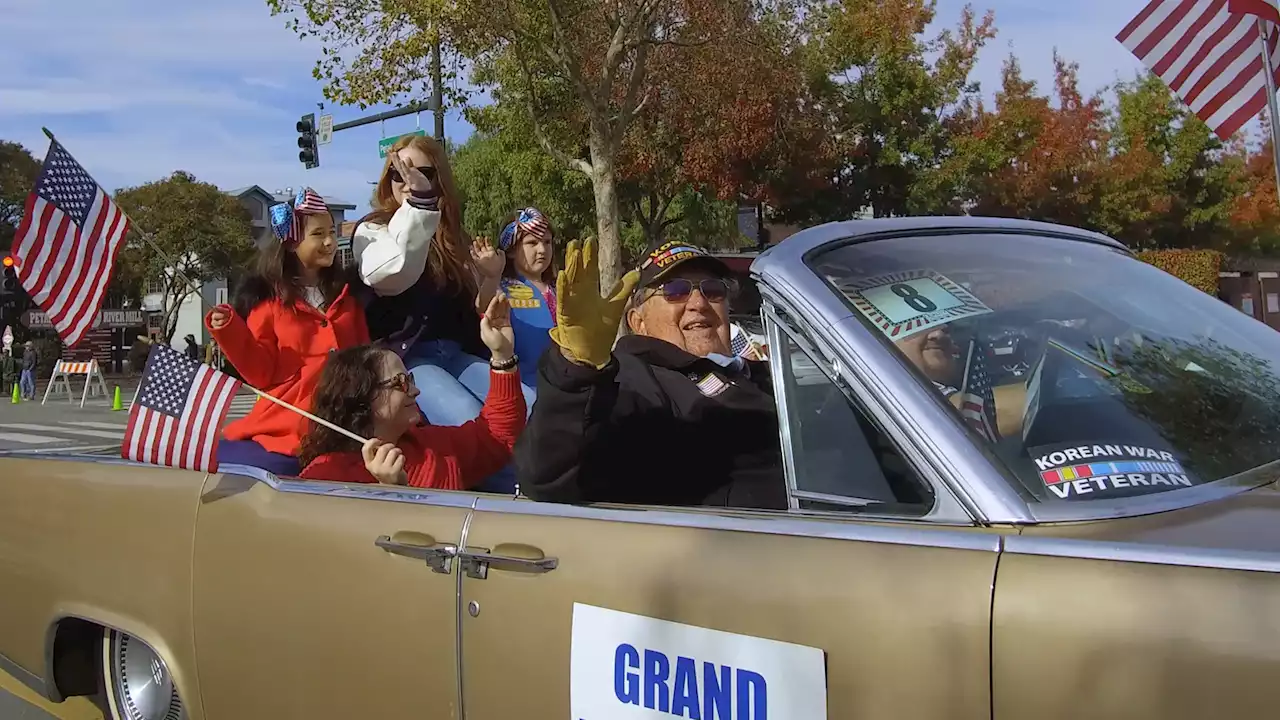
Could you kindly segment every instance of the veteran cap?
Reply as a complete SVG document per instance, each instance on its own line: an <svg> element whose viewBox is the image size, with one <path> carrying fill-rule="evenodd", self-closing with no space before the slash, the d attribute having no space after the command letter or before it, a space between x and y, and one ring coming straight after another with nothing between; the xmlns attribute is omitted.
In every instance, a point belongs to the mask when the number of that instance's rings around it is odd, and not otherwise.
<svg viewBox="0 0 1280 720"><path fill-rule="evenodd" d="M640 274L638 285L642 287L650 286L660 280L678 266L695 261L720 277L729 277L733 274L725 263L701 248L682 241L668 241L651 244L637 268Z"/></svg>

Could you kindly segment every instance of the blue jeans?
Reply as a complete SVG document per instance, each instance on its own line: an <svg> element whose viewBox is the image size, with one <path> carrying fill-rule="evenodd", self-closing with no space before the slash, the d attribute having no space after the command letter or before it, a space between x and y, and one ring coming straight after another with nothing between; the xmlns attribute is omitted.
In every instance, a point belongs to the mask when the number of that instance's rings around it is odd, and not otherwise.
<svg viewBox="0 0 1280 720"><path fill-rule="evenodd" d="M22 370L19 383L21 395L25 398L34 399L36 391L35 383L34 370Z"/></svg>
<svg viewBox="0 0 1280 720"><path fill-rule="evenodd" d="M259 444L250 440L235 441L220 439L217 448L217 458L219 465L228 464L238 464L263 469L279 477L297 477L301 471L298 459L287 455L267 451Z"/></svg>
<svg viewBox="0 0 1280 720"><path fill-rule="evenodd" d="M434 340L415 345L404 359L419 391L418 404L430 423L436 425L459 426L477 417L489 390L490 369L487 361L462 351L458 343L448 340ZM535 378L522 378L522 392L525 398L527 418L536 399Z"/></svg>
<svg viewBox="0 0 1280 720"><path fill-rule="evenodd" d="M488 362L462 351L457 342L446 340L434 340L416 344L404 360L420 393L416 401L430 424L446 426L459 426L478 417L490 385L490 370ZM509 464L488 479L478 488L483 491L508 494L515 493L515 468ZM537 394L534 388L522 383L528 413Z"/></svg>

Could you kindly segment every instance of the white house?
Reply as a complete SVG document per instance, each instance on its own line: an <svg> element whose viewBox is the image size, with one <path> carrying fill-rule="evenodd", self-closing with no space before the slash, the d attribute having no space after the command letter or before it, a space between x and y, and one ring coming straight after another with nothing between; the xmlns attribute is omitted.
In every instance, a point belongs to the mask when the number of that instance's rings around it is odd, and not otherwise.
<svg viewBox="0 0 1280 720"><path fill-rule="evenodd" d="M230 288L234 287L238 277L232 277L204 283L200 297L194 294L187 297L178 311L178 319L171 345L180 350L185 347L184 337L191 333L202 346L209 341L209 335L203 324L203 318L207 308L227 302ZM236 197L249 212L252 224L253 242L259 248L265 247L272 238L268 209L271 205L290 200L292 192L287 191L272 193L257 185L227 191L229 195ZM163 289L163 279L158 278L150 282L143 300L143 308L148 314L148 328L153 333L160 332L165 313ZM343 228L347 211L355 209L355 205L326 195L324 199L332 212L335 228ZM349 253L350 236L339 240L340 252Z"/></svg>

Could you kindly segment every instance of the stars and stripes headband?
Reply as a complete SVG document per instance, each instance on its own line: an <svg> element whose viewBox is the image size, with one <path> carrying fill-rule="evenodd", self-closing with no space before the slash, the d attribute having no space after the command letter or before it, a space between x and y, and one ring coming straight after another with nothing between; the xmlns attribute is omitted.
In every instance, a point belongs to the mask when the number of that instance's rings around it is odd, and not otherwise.
<svg viewBox="0 0 1280 720"><path fill-rule="evenodd" d="M539 238L552 240L552 231L549 223L543 214L535 208L528 207L519 211L516 220L507 225L500 235L498 246L504 252L510 249L515 241L518 230L522 230Z"/></svg>
<svg viewBox="0 0 1280 720"><path fill-rule="evenodd" d="M272 229L276 237L287 247L294 247L301 240L301 231L302 215L328 214L329 209L319 194L309 187L299 190L291 202L275 204L269 210Z"/></svg>

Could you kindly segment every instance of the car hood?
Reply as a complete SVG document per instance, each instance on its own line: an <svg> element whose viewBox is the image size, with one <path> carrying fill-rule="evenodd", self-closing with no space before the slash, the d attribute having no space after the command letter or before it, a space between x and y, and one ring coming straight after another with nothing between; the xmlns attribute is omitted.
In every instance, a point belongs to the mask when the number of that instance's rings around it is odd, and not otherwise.
<svg viewBox="0 0 1280 720"><path fill-rule="evenodd" d="M1116 542L1126 542L1195 548L1254 551L1280 553L1280 482L1274 482L1236 495L1191 507L1136 517L1085 522L1048 524L1026 527L1021 534L1028 536L1046 536Z"/></svg>

